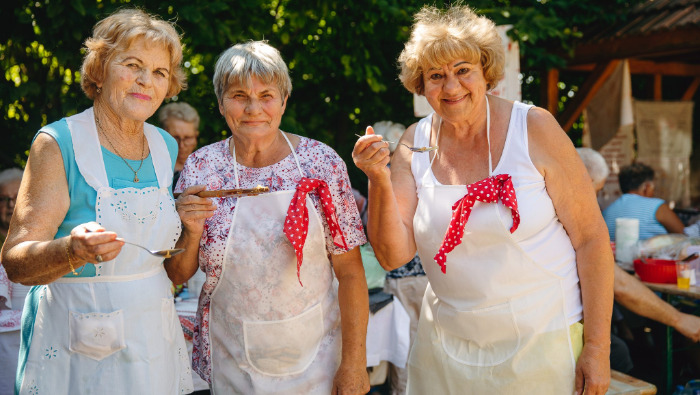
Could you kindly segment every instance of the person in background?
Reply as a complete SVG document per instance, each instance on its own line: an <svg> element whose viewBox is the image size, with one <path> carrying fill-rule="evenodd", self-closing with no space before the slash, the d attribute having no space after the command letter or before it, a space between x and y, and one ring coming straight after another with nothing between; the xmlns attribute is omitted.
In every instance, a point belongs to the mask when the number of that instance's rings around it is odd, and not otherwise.
<svg viewBox="0 0 700 395"><path fill-rule="evenodd" d="M417 14L410 39L399 57L402 84L411 92L424 95L435 112L406 129L387 169L390 153L386 143L369 128L353 147L353 162L369 177L369 238L380 262L388 271L404 265L418 252L428 279L416 336L409 356L407 394L572 394L603 395L609 384L610 321L613 299L613 257L603 220L587 173L569 138L547 110L488 95L505 73L503 44L493 22L460 4L443 11L427 5Z"/></svg>
<svg viewBox="0 0 700 395"><path fill-rule="evenodd" d="M27 295L22 320L22 336L15 390L20 394L178 394L192 392L191 370L183 333L174 307L171 284L163 265L177 265L177 260L166 260L123 242L128 241L156 250L174 248L181 234L187 236L192 223L190 213L180 219L171 190L177 143L167 132L146 123L166 98L178 94L185 85L180 37L173 24L136 9L122 9L97 22L85 44L85 56L81 70L81 88L94 105L81 113L45 125L34 138L7 239L2 250L1 260L11 281L34 286Z"/></svg>
<svg viewBox="0 0 700 395"><path fill-rule="evenodd" d="M344 162L330 147L317 141L282 131L280 125L292 88L288 69L278 50L263 41L250 41L232 46L223 52L216 63L213 81L220 112L231 131L231 137L199 149L188 158L176 188L183 202L182 211L205 212L213 201L194 195L201 190L253 188L263 184L270 192L254 196L217 198L215 215L199 222L199 234L191 238L183 257L188 264L171 273L174 282L185 282L200 266L207 276L200 298L194 337L193 367L217 394L365 394L370 388L366 365L366 331L369 313L368 291L359 248L366 240Z"/></svg>
<svg viewBox="0 0 700 395"><path fill-rule="evenodd" d="M189 104L182 102L172 102L162 107L158 112L158 116L160 124L178 143L178 154L174 168L173 187L176 185L186 160L195 149L197 145L197 139L199 135L199 130L200 118L196 110Z"/></svg>
<svg viewBox="0 0 700 395"><path fill-rule="evenodd" d="M608 229L610 240L615 241L616 218L635 218L639 220L639 240L645 240L651 237L671 233L684 233L684 225L680 219L663 199L654 198L655 187L654 180L655 174L652 168L642 163L635 163L621 168L618 176L620 188L623 194L602 212Z"/></svg>
<svg viewBox="0 0 700 395"><path fill-rule="evenodd" d="M672 327L693 342L700 342L700 317L684 313L664 301L655 294L638 279L634 276L629 274L618 265L615 265L614 274L614 295L615 301L635 314L642 316ZM590 148L576 148L588 172L596 192L602 190L609 173L609 169L602 155ZM611 356L611 368L626 373L632 369L632 363L627 346L623 340L612 333Z"/></svg>
<svg viewBox="0 0 700 395"><path fill-rule="evenodd" d="M14 395L14 379L17 369L20 341L20 326L25 297L31 287L20 284L10 282L5 270L0 261L0 395ZM23 174L22 170L18 168L11 168L0 171L0 248L6 237Z"/></svg>

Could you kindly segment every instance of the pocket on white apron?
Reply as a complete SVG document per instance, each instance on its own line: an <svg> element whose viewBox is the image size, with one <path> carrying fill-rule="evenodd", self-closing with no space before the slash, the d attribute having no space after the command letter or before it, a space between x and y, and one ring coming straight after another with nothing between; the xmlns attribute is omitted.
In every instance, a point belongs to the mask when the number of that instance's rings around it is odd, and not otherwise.
<svg viewBox="0 0 700 395"><path fill-rule="evenodd" d="M244 343L246 358L253 368L263 374L273 376L285 376L297 374L306 370L312 363L318 351L324 333L323 312L320 303L301 314L288 319L276 321L253 322L243 321L243 327Z"/></svg>
<svg viewBox="0 0 700 395"><path fill-rule="evenodd" d="M124 332L124 318L122 310L118 310L111 313L80 313L69 311L70 344L69 349L73 352L81 354L95 360L99 361L126 347Z"/></svg>
<svg viewBox="0 0 700 395"><path fill-rule="evenodd" d="M460 311L442 303L438 305L437 320L442 346L447 355L464 364L472 366L493 366L501 364L513 356L518 350L520 346L520 336L510 302L486 308L466 311Z"/></svg>

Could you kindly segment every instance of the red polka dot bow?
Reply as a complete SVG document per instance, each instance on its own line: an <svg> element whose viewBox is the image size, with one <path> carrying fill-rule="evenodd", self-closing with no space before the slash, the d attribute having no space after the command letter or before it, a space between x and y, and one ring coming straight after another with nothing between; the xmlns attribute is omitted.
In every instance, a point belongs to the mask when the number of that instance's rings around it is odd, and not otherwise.
<svg viewBox="0 0 700 395"><path fill-rule="evenodd" d="M303 286L300 277L300 270L303 258L303 248L306 240L309 220L308 211L306 204L306 197L309 192L317 190L330 232L333 238L334 243L339 247L347 249L347 245L342 232L339 227L334 207L328 186L324 181L316 179L302 178L297 185L295 193L291 201L288 209L284 227L284 232L295 250L297 258L297 273L300 284Z"/></svg>
<svg viewBox="0 0 700 395"><path fill-rule="evenodd" d="M439 264L443 273L446 273L446 255L453 250L456 246L460 244L464 235L465 227L476 201L480 201L486 203L496 203L500 200L505 206L511 209L513 222L510 232L512 233L518 228L520 221L517 205L517 201L514 189L510 175L502 174L487 178L467 186L467 194L455 203L452 208L453 212L450 224L438 253L434 256L434 260Z"/></svg>

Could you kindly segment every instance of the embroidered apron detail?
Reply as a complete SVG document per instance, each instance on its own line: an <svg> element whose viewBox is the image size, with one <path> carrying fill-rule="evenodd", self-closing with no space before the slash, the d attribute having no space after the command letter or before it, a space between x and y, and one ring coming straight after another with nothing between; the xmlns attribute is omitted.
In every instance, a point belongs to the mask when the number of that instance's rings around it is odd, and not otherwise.
<svg viewBox="0 0 700 395"><path fill-rule="evenodd" d="M304 286L301 281L300 270L303 259L303 250L306 239L308 227L308 210L306 204L306 197L309 192L316 190L320 200L334 244L340 247L347 249L347 245L342 232L339 227L334 207L328 186L324 181L316 179L311 179L304 177L297 183L296 191L290 203L285 221L284 232L287 237L294 248L297 258L297 275L300 285Z"/></svg>
<svg viewBox="0 0 700 395"><path fill-rule="evenodd" d="M94 277L65 276L45 286L45 297L39 301L20 394L44 393L67 394L81 393L90 394L184 394L194 391L184 336L173 306L171 285L163 266L163 259L154 257L137 248L125 245L115 259L97 264ZM172 177L172 164L165 141L155 127L144 123L144 134L148 143L158 187L114 189L110 186L95 125L93 109L84 112L66 119L71 135L76 163L81 176L96 191L95 216L99 224L125 238L136 238L143 244L156 249L173 248L181 230L181 223L170 192ZM52 355L49 362L46 354Z"/></svg>
<svg viewBox="0 0 700 395"><path fill-rule="evenodd" d="M69 313L70 346L69 347L70 351L79 353L95 360L99 361L126 347L124 332L124 319L122 309L108 314L100 313L89 313L83 314L71 311Z"/></svg>
<svg viewBox="0 0 700 395"><path fill-rule="evenodd" d="M476 201L487 203L498 203L499 200L507 207L511 209L513 221L510 231L512 233L519 227L520 219L515 192L510 175L505 174L492 176L467 186L467 193L452 206L453 214L441 246L438 252L434 257L435 262L440 266L443 273L446 273L446 255L461 243L464 233L464 229Z"/></svg>
<svg viewBox="0 0 700 395"><path fill-rule="evenodd" d="M297 374L307 370L316 355L324 333L323 326L323 311L320 303L298 316L283 320L255 322L243 321L243 328L244 342L246 357L251 366L260 373L271 376L284 376Z"/></svg>

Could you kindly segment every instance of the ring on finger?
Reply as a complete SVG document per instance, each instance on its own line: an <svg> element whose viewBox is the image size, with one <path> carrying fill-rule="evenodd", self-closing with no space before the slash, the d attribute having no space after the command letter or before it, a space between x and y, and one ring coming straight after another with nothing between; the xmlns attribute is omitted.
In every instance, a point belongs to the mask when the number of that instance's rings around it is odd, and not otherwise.
<svg viewBox="0 0 700 395"><path fill-rule="evenodd" d="M98 253L95 257L95 259L98 263L102 263L103 261L103 257L99 254Z"/></svg>

